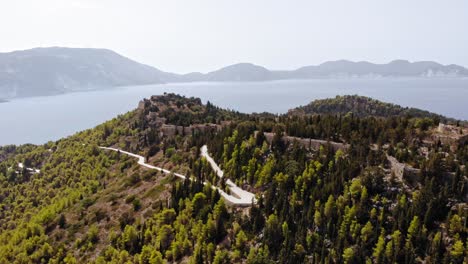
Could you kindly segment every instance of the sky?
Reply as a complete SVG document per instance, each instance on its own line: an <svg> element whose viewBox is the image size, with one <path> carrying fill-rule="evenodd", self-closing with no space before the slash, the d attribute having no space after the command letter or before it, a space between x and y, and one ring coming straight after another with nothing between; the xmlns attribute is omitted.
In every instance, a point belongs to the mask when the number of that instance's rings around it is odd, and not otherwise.
<svg viewBox="0 0 468 264"><path fill-rule="evenodd" d="M207 72L238 62L250 62L272 69L295 69L302 66L319 64L325 61L342 59L383 63L396 59L406 59L411 61L432 60L445 64L456 64L468 66L468 0L264 0L65 0L15 0L0 2L0 52L42 47L57 46L111 49L127 57L169 72L185 73L194 71Z"/></svg>

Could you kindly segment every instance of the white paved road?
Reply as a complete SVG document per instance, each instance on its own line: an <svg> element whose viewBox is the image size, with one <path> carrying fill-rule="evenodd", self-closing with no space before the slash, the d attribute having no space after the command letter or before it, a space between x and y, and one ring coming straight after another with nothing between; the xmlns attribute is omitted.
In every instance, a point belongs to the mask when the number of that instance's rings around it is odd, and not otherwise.
<svg viewBox="0 0 468 264"><path fill-rule="evenodd" d="M239 187L233 182L229 179L227 179L226 183L229 188L229 189L234 196L236 196L240 203L245 204L252 204L252 202L256 202L254 193L249 192L244 190ZM212 168L214 170L218 177L222 178L224 177L224 173L210 155L209 156L208 150L206 145L204 145L201 149L201 155L206 158L207 162L208 161Z"/></svg>
<svg viewBox="0 0 468 264"><path fill-rule="evenodd" d="M214 186L212 186L213 189L217 189L222 197L230 204L238 206L249 206L256 202L254 194L244 190L240 188L236 185L232 181L228 179L226 183L230 190L233 195L228 194L219 188ZM129 152L115 148L105 147L99 147L102 149L116 151L127 155L133 157L138 158L138 164L147 168L157 170L167 174L171 174L171 171L158 167L145 163L145 157ZM216 163L211 157L208 152L207 146L205 144L201 149L201 155L207 159L210 164L212 168L216 173L218 177L222 178L225 174L223 172ZM186 180L187 176L177 173L172 173L177 177ZM205 181L204 184L208 184ZM188 179L192 180L191 178Z"/></svg>

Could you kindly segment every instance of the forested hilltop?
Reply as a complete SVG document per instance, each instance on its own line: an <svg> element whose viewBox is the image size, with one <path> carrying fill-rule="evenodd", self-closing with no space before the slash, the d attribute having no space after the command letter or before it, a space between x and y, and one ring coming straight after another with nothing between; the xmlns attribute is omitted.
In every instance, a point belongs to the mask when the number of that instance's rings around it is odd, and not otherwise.
<svg viewBox="0 0 468 264"><path fill-rule="evenodd" d="M64 139L42 145L5 146L0 148L0 263L467 263L468 237L466 222L468 215L468 128L459 123L443 124L444 118L437 115L423 115L408 113L395 106L357 98L360 106L337 110L294 111L280 116L269 114L244 114L219 108L208 102L204 105L199 98L187 98L172 93L141 100L137 109L94 128ZM250 206L237 206L223 199L220 191L233 195L228 179L244 191L256 194ZM169 174L142 166L123 152L105 150L99 147L112 147L143 156L146 163L169 170ZM200 151L204 145L224 172L224 177L220 178ZM312 102L324 109L337 109L335 101L346 101L348 97ZM174 173L189 176L184 180L178 178Z"/></svg>
<svg viewBox="0 0 468 264"><path fill-rule="evenodd" d="M360 117L365 117L372 116L383 117L400 116L438 118L444 121L448 120L448 118L442 116L431 112L415 108L402 107L394 104L382 102L368 97L355 95L344 95L326 99L316 100L307 105L290 110L290 114L344 114L351 113Z"/></svg>

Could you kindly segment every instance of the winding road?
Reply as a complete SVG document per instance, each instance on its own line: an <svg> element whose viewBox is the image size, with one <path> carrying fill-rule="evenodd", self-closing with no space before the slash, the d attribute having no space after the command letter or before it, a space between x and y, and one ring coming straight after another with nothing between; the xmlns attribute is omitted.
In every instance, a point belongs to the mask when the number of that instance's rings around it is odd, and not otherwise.
<svg viewBox="0 0 468 264"><path fill-rule="evenodd" d="M230 191L236 196L238 200L237 202L240 204L246 204L251 205L252 201L256 202L254 193L249 192L244 190L239 187L233 182L229 179L227 179L226 182L227 186L228 186ZM208 161L212 168L214 170L218 177L222 178L224 177L224 173L219 167L210 155L209 156L208 150L206 145L204 145L201 149L201 155L206 158L207 162Z"/></svg>
<svg viewBox="0 0 468 264"><path fill-rule="evenodd" d="M235 183L228 179L226 183L232 195L229 194L219 188L213 185L212 188L218 190L220 194L225 200L229 204L237 206L250 206L256 202L255 195L238 187ZM138 158L138 164L147 168L157 170L166 174L171 174L172 172L168 170L145 163L145 159L143 156L115 148L105 147L98 147L105 150L116 151L129 156L133 157ZM224 177L224 173L209 154L206 144L201 149L201 156L205 158L209 163L213 170L214 170L218 177L222 178ZM184 179L189 178L187 179L193 180L193 179L184 175L177 173L173 173L173 175L179 178ZM207 185L207 182L202 183Z"/></svg>

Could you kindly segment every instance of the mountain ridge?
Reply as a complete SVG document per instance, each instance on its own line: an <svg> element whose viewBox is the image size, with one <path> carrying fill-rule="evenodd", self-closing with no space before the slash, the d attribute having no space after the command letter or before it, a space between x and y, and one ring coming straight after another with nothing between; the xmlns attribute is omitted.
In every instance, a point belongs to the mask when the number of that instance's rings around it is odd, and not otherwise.
<svg viewBox="0 0 468 264"><path fill-rule="evenodd" d="M181 74L166 72L145 64L140 63L108 49L50 47L33 49L4 53L0 53L0 98L7 98L38 96L59 94L68 92L122 86L203 81L208 82L254 82L295 79L359 78L398 78L403 77L438 78L447 78L468 77L468 69L455 64L445 65L436 62L426 61L410 62L406 60L395 60L385 64L377 64L364 61L355 62L347 60L328 61L317 65L304 66L294 70L271 70L261 66L246 62L230 65L207 73L193 72L185 74Z"/></svg>
<svg viewBox="0 0 468 264"><path fill-rule="evenodd" d="M53 47L51 48L39 48L0 54L0 97L12 98L17 97L25 97L39 95L50 95L83 90L129 85L138 85L158 83L163 83L162 79L169 79L171 75L150 66L133 61L113 51L105 49L88 49Z"/></svg>

